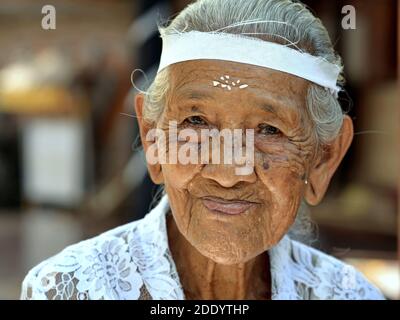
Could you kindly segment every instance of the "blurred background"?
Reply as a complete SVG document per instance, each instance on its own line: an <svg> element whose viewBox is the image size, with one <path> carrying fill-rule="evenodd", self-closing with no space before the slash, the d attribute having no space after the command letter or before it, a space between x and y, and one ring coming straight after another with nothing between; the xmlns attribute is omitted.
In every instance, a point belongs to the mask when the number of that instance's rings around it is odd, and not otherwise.
<svg viewBox="0 0 400 320"><path fill-rule="evenodd" d="M138 68L145 71L132 74L135 85L143 90L155 75L161 48L156 22L169 19L191 1L181 0L54 0L50 1L2 0L0 6L0 299L15 299L19 297L21 281L28 270L42 260L56 253L66 246L114 227L140 218L147 212L157 191L147 175L144 158L137 140L138 132L133 107L134 90L131 83L131 71ZM318 240L314 246L356 266L391 299L399 299L398 234L399 230L398 205L399 125L400 121L397 80L398 73L399 7L397 0L308 0L304 2L321 18L344 61L347 80L346 93L341 95L342 106L354 120L356 134L353 145L336 175L322 204L312 209L312 217L319 227ZM56 10L56 30L42 29L42 6L52 4ZM342 29L342 7L351 4L356 10L356 30Z"/></svg>

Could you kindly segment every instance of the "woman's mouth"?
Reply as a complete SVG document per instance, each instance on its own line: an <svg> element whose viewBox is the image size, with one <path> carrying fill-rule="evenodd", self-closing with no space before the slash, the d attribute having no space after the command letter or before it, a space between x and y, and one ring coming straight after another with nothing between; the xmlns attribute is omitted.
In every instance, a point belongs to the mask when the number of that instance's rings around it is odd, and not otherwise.
<svg viewBox="0 0 400 320"><path fill-rule="evenodd" d="M237 215L242 213L256 205L256 203L242 200L226 200L221 198L213 197L203 197L202 200L203 205L209 210L212 211L232 215Z"/></svg>

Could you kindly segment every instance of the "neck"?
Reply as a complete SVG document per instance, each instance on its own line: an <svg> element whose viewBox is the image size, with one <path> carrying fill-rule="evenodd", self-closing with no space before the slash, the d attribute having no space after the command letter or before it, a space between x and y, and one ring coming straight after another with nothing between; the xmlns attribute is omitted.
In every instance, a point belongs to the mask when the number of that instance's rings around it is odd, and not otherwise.
<svg viewBox="0 0 400 320"><path fill-rule="evenodd" d="M187 241L185 237L180 233L171 214L167 214L167 225L169 245L185 295L186 299L270 299L270 274L268 253L266 252L246 262L237 264L225 265L217 263L203 255Z"/></svg>

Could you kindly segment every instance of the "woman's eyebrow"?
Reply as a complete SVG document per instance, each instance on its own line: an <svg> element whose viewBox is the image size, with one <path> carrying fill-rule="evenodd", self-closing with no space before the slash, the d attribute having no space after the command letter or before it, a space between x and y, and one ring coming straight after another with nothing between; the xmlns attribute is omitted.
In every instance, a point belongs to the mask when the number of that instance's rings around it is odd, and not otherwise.
<svg viewBox="0 0 400 320"><path fill-rule="evenodd" d="M284 110L286 109L280 105L276 106L270 103L260 103L255 105L257 108L272 115L281 121L286 121L290 119L290 115L291 111L289 111L289 109Z"/></svg>
<svg viewBox="0 0 400 320"><path fill-rule="evenodd" d="M278 115L278 113L275 107L270 104L261 104L257 105L258 108L262 110L276 115L277 117Z"/></svg>
<svg viewBox="0 0 400 320"><path fill-rule="evenodd" d="M191 109L192 112L201 112L200 108L197 106L192 106Z"/></svg>
<svg viewBox="0 0 400 320"><path fill-rule="evenodd" d="M281 120L284 120L284 116L282 115L282 111L280 107L276 107L273 105L269 103L263 103L255 105L257 108L272 115Z"/></svg>
<svg viewBox="0 0 400 320"><path fill-rule="evenodd" d="M192 112L202 114L206 114L205 110L204 112L203 110L203 106L201 105L193 105L191 106L187 104L183 104L181 105L177 105L177 108L182 111L185 112Z"/></svg>
<svg viewBox="0 0 400 320"><path fill-rule="evenodd" d="M201 100L208 99L215 100L215 97L211 94L207 92L203 91L195 90L185 90L184 92L178 93L181 98L193 100Z"/></svg>

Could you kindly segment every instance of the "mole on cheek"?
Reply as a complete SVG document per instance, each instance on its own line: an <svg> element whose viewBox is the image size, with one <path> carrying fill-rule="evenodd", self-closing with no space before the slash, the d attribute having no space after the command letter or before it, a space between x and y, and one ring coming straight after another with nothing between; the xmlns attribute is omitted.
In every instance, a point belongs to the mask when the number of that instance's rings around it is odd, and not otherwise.
<svg viewBox="0 0 400 320"><path fill-rule="evenodd" d="M269 165L268 160L264 160L263 165L263 169L268 170L270 166Z"/></svg>

